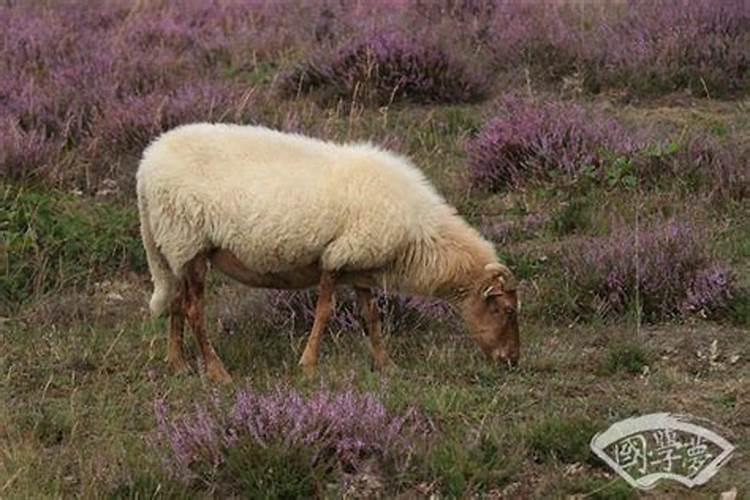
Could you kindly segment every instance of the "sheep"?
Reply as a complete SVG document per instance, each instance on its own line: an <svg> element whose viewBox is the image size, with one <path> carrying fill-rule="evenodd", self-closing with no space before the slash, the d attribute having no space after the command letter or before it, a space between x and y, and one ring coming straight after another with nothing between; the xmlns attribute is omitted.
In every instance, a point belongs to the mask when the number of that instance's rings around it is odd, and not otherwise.
<svg viewBox="0 0 750 500"><path fill-rule="evenodd" d="M188 370L181 345L185 319L196 336L208 379L219 383L232 380L206 336L203 318L204 283L209 265L250 287L297 289L319 286L314 323L299 363L305 374L315 373L323 331L332 311L335 285L353 286L361 308L375 368L382 369L389 361L381 336L381 322L372 294L374 288L445 299L455 305L482 351L491 359L516 365L519 355L517 284L511 271L498 261L494 247L458 215L410 160L367 143L337 144L257 126L200 123L181 126L161 135L145 149L136 176L141 233L154 288L149 308L154 316L170 313L167 361L176 373Z"/></svg>

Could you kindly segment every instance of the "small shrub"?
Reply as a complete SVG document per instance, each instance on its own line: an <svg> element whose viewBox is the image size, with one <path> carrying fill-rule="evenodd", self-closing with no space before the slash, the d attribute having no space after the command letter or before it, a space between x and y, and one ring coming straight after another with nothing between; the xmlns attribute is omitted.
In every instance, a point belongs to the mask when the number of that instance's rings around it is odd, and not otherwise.
<svg viewBox="0 0 750 500"><path fill-rule="evenodd" d="M497 66L509 72L518 72L519 67L529 71L535 80L575 82L574 90L599 92L607 88L624 88L634 95L662 94L685 88L697 95L714 97L731 95L746 89L750 75L750 56L746 48L750 40L750 15L744 0L728 0L720 2L709 0L635 0L621 4L598 7L566 2L516 2L496 3L479 19L472 19L474 26L466 26L467 31L477 26L481 27L480 46Z"/></svg>
<svg viewBox="0 0 750 500"><path fill-rule="evenodd" d="M410 101L420 103L455 103L476 101L484 96L487 85L462 62L434 43L416 36L396 32L371 34L361 37L331 53L318 54L283 77L280 86L282 93L288 96L320 89L330 97L349 101L362 101L378 105L385 105L397 101Z"/></svg>
<svg viewBox="0 0 750 500"><path fill-rule="evenodd" d="M423 435L419 421L412 410L400 416L389 413L375 395L348 390L337 393L322 389L307 398L295 390L282 385L265 395L248 388L237 391L230 407L224 408L216 395L209 405L196 405L195 410L180 417L170 417L164 400L157 400L155 404L157 430L152 443L164 451L164 463L169 473L185 482L227 489L272 487L281 494L309 494L315 481L336 473L357 471L367 463L369 468L374 463L392 473L405 467L412 449Z"/></svg>
<svg viewBox="0 0 750 500"><path fill-rule="evenodd" d="M700 311L709 311L719 308L724 309L731 303L733 296L733 284L734 276L731 270L727 266L719 264L713 264L710 267L698 270L695 274L691 283L687 291L687 295L683 303L683 308L691 312Z"/></svg>
<svg viewBox="0 0 750 500"><path fill-rule="evenodd" d="M639 178L656 185L664 180L688 193L704 192L711 199L719 201L732 200L742 200L750 195L750 161L744 147L732 140L720 143L708 136L700 134L693 134L678 141L653 141L642 149L635 160L635 165Z"/></svg>
<svg viewBox="0 0 750 500"><path fill-rule="evenodd" d="M600 113L586 111L578 105L550 100L538 102L510 95L501 99L499 114L487 121L478 133L466 146L469 163L469 178L473 185L489 191L501 191L511 188L522 188L539 181L551 181L563 186L572 184L584 191L592 183L605 186L610 189L658 188L667 182L691 193L701 192L716 200L741 200L750 195L750 162L743 146L732 140L722 144L704 134L693 134L675 141L641 131L637 133L622 126L616 121Z"/></svg>
<svg viewBox="0 0 750 500"><path fill-rule="evenodd" d="M229 60L242 43L258 32L250 28L252 7L215 6L208 10L199 2L188 2L178 10L168 6L130 7L118 2L92 7L82 2L69 2L64 5L19 5L0 7L3 24L13 27L0 35L0 123L8 131L0 141L0 175L13 179L35 176L73 182L78 186L92 187L103 177L113 177L113 169L127 170L122 177L131 177L135 161L122 162L122 155L131 155L162 130L187 121L247 121L246 100L237 87L218 79L216 66Z"/></svg>
<svg viewBox="0 0 750 500"><path fill-rule="evenodd" d="M537 459L544 461L552 459L568 463L589 461L592 457L589 447L590 439L599 431L595 423L583 417L576 417L564 418L557 416L550 416L536 423L531 429L528 438L529 447Z"/></svg>
<svg viewBox="0 0 750 500"><path fill-rule="evenodd" d="M612 154L627 155L636 150L636 141L631 133L612 120L597 114L590 114L577 105L551 101L534 102L513 96L507 96L500 102L501 113L488 121L475 138L467 144L470 179L474 185L493 191L523 186L535 180L549 180L555 178L575 180L586 166L596 169L604 165Z"/></svg>
<svg viewBox="0 0 750 500"><path fill-rule="evenodd" d="M113 102L108 108L95 113L92 124L97 133L90 139L91 145L99 151L101 156L115 154L138 153L161 133L177 126L198 121L218 122L229 121L247 122L249 117L247 97L236 87L219 82L205 81L197 81L179 87L172 91L150 93L146 95L129 96Z"/></svg>
<svg viewBox="0 0 750 500"><path fill-rule="evenodd" d="M648 363L648 354L638 345L630 343L621 343L613 345L609 348L605 366L606 370L611 373L622 372L633 374L640 374Z"/></svg>
<svg viewBox="0 0 750 500"><path fill-rule="evenodd" d="M708 253L705 231L686 222L671 221L644 228L636 233L631 229L619 229L607 237L582 239L562 251L561 262L572 294L580 309L578 313L599 315L620 314L639 307L644 319L651 321L700 311L705 314L717 314L727 307L735 289L733 273L726 265L713 261Z"/></svg>
<svg viewBox="0 0 750 500"><path fill-rule="evenodd" d="M526 2L509 2L505 3L495 3L485 43L491 60L502 68L511 71L518 71L519 66L530 69L534 77L547 81L555 81L575 70L579 59L580 45L580 35L575 28L575 22L564 2L548 2L544 3Z"/></svg>

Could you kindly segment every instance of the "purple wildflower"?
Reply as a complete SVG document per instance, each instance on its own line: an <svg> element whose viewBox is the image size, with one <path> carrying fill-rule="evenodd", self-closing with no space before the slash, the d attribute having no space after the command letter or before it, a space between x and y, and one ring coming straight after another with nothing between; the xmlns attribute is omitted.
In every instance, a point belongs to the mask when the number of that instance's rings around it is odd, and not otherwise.
<svg viewBox="0 0 750 500"><path fill-rule="evenodd" d="M637 148L637 142L631 133L613 120L595 113L588 113L578 105L552 101L534 102L514 96L506 96L500 103L501 113L490 120L467 146L471 179L474 184L494 190L523 185L533 179L544 179L556 175L574 179L587 166L600 167L611 154L629 154Z"/></svg>
<svg viewBox="0 0 750 500"><path fill-rule="evenodd" d="M683 309L689 312L701 312L705 314L713 312L719 309L727 307L733 296L734 274L726 265L716 264L708 268L700 270L694 277L685 299L682 305Z"/></svg>
<svg viewBox="0 0 750 500"><path fill-rule="evenodd" d="M583 311L597 310L604 313L621 313L634 305L637 295L641 310L647 320L655 320L698 310L713 311L725 306L733 294L734 283L730 269L723 265L712 262L707 250L705 232L688 223L672 221L648 227L636 233L631 229L621 229L604 238L584 238L562 251L562 264L572 289L577 292L576 301Z"/></svg>
<svg viewBox="0 0 750 500"><path fill-rule="evenodd" d="M457 58L438 45L428 40L398 32L379 32L362 36L332 52L319 53L293 71L284 76L280 84L281 91L288 96L321 88L335 98L355 99L382 105L401 100L406 100L421 103L450 103L475 101L483 96L486 90L486 83Z"/></svg>
<svg viewBox="0 0 750 500"><path fill-rule="evenodd" d="M355 470L365 459L403 460L422 434L420 423L412 409L400 417L388 411L374 395L347 390L337 393L321 389L307 398L288 386L278 386L268 393L262 395L249 388L236 392L232 406L225 410L218 403L209 406L197 405L193 411L178 417L170 418L163 400L155 401L157 428L153 443L165 447L167 468L173 475L187 481L199 478L206 479L225 463L225 458L231 449L238 447L267 447L277 444L293 453L295 449L312 450L312 460Z"/></svg>
<svg viewBox="0 0 750 500"><path fill-rule="evenodd" d="M585 53L583 60L589 87L624 86L641 91L669 91L679 88L688 88L701 95L711 95L731 93L747 86L750 57L747 47L750 40L750 11L745 0L728 0L720 2L709 0L664 0L656 2L645 0L631 0L623 10L613 9L609 15L604 15L590 35L593 40L581 48Z"/></svg>
<svg viewBox="0 0 750 500"><path fill-rule="evenodd" d="M40 132L34 130L25 131L11 121L0 120L0 128L4 131L0 138L0 178L7 177L20 178L26 176L38 174L42 171L48 171L58 158L63 148L63 144L58 140L48 138Z"/></svg>

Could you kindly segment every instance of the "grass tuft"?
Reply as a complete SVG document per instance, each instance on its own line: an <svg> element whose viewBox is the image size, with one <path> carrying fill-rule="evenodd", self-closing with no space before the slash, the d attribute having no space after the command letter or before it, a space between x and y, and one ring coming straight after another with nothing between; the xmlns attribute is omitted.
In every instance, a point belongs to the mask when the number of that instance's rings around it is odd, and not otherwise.
<svg viewBox="0 0 750 500"><path fill-rule="evenodd" d="M644 367L648 365L649 361L649 357L642 347L633 343L618 343L609 347L605 364L605 369L610 373L624 372L630 374L639 374L643 372Z"/></svg>
<svg viewBox="0 0 750 500"><path fill-rule="evenodd" d="M528 436L529 447L536 458L541 461L554 460L567 463L582 463L592 460L592 455L589 448L589 442L599 429L596 423L587 418L578 416L570 417L555 416L546 417L534 424L530 430Z"/></svg>

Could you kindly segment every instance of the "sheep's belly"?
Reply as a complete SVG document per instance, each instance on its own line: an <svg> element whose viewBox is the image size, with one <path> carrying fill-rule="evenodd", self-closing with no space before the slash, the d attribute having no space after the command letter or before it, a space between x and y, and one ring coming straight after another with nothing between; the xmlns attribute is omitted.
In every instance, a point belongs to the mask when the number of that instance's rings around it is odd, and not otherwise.
<svg viewBox="0 0 750 500"><path fill-rule="evenodd" d="M273 273L258 273L250 270L232 253L223 249L217 249L210 253L211 264L223 273L240 282L251 287L285 289L302 289L314 286L320 282L321 274L318 262L289 271ZM376 269L367 271L344 272L337 275L337 283L365 287L378 287L380 274Z"/></svg>
<svg viewBox="0 0 750 500"><path fill-rule="evenodd" d="M300 289L310 287L319 283L321 274L317 262L304 267L284 272L268 273L259 273L249 270L240 260L227 250L217 249L210 256L212 264L223 273L244 284L253 287L287 289Z"/></svg>

